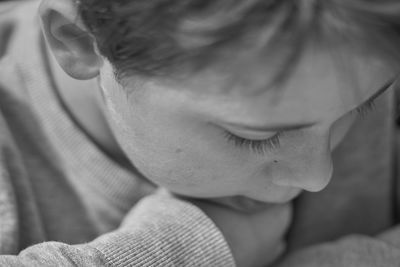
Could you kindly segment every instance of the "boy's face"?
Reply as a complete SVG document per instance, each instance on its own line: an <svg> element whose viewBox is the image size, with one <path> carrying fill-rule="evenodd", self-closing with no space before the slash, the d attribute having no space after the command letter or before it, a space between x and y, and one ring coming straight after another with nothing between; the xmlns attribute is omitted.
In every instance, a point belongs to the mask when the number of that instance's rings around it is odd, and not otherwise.
<svg viewBox="0 0 400 267"><path fill-rule="evenodd" d="M107 113L113 129L124 151L139 170L151 180L175 193L191 197L208 198L221 198L217 201L228 203L239 198L224 198L235 196L241 196L265 202L280 203L289 201L299 194L300 190L318 191L324 188L330 180L333 167L331 157L332 150L338 145L359 115L355 110L366 100L376 93L395 76L382 64L370 59L348 61L346 66L351 72L338 68L327 54L308 51L301 60L296 70L283 87L276 90L266 90L260 94L242 94L259 88L268 77L269 69L268 64L254 61L244 62L240 72L235 73L236 79L229 92L220 92L226 85L218 72L201 73L194 75L187 80L173 83L165 83L154 80L140 82L134 77L127 79L127 85L122 90L115 81L110 67L107 63L101 73L102 86L106 99Z"/></svg>

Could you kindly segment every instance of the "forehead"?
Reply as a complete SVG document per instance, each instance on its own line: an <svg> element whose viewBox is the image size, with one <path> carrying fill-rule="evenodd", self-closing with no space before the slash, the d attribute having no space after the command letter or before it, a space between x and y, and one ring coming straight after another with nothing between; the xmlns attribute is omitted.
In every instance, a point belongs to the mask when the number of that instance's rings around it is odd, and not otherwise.
<svg viewBox="0 0 400 267"><path fill-rule="evenodd" d="M266 88L271 76L273 67L271 62L261 62L255 59L242 60L231 67L232 73L212 70L197 74L183 81L170 83L156 83L158 87L164 87L156 92L162 94L162 102L175 102L179 100L181 107L191 109L233 122L244 122L258 124L262 123L271 124L279 123L316 122L330 118L335 119L358 106L366 100L385 84L395 77L395 73L388 68L384 62L375 58L362 57L344 53L340 54L344 59L339 60L330 54L319 51L307 51L301 58L293 72L284 84L278 88Z"/></svg>

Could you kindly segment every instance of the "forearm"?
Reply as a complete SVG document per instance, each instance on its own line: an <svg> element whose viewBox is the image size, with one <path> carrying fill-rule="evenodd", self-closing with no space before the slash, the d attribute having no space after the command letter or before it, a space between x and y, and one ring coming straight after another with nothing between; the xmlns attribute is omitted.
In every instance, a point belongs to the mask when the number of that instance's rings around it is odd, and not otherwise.
<svg viewBox="0 0 400 267"><path fill-rule="evenodd" d="M400 228L394 228L389 231L374 238L372 237L357 235L352 235L341 239L335 242L327 243L318 245L292 253L286 256L276 267L337 267L342 266L349 267L353 266L374 267L398 267L400 262Z"/></svg>
<svg viewBox="0 0 400 267"><path fill-rule="evenodd" d="M201 211L191 204L166 196L152 196L143 200L127 216L119 229L111 233L104 235L89 243L74 246L53 242L42 243L28 248L16 256L0 256L0 266L128 266L234 266L233 258L224 239L213 223Z"/></svg>

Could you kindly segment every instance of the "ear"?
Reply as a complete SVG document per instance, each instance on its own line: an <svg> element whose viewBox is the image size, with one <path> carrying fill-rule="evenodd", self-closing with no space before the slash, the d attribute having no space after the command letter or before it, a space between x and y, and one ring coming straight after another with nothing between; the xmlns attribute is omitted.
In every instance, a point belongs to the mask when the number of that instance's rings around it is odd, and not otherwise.
<svg viewBox="0 0 400 267"><path fill-rule="evenodd" d="M48 44L56 59L65 72L75 79L85 80L94 78L98 75L103 63L103 59L101 55L97 53L95 40L84 25L78 14L77 5L75 0L44 0L39 9L43 31Z"/></svg>

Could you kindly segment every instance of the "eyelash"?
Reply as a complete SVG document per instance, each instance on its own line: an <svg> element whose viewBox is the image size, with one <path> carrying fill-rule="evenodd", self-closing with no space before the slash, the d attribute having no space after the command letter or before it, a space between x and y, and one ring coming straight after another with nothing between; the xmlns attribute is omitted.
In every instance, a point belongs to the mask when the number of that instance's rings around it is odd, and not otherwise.
<svg viewBox="0 0 400 267"><path fill-rule="evenodd" d="M357 112L360 116L360 117L364 118L372 111L376 108L374 100L372 100L368 102L361 106L356 108L356 109L351 111L351 113Z"/></svg>
<svg viewBox="0 0 400 267"><path fill-rule="evenodd" d="M233 134L225 130L225 137L228 142L233 144L237 147L241 148L245 148L249 150L257 153L263 155L269 152L280 148L281 138L284 132L278 132L273 136L267 139L261 140L252 140L240 137ZM351 113L357 113L360 117L365 118L369 113L375 109L375 104L373 100L372 100L357 108L351 111Z"/></svg>
<svg viewBox="0 0 400 267"><path fill-rule="evenodd" d="M280 146L280 138L282 137L283 133L284 132L278 132L273 136L267 139L261 140L252 140L243 138L235 135L229 132L225 132L225 137L228 142L232 143L237 147L241 148L245 148L251 151L253 151L259 154L263 155L268 152L279 148Z"/></svg>

